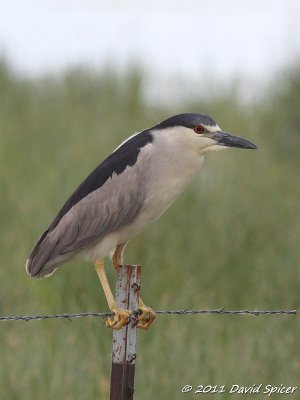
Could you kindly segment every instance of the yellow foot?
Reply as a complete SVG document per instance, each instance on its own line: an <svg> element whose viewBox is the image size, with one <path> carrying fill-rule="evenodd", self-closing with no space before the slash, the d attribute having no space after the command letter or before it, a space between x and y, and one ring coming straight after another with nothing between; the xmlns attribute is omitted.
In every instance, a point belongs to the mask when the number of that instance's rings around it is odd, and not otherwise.
<svg viewBox="0 0 300 400"><path fill-rule="evenodd" d="M125 326L129 323L132 312L131 310L123 309L117 306L113 306L112 305L111 310L114 314L113 316L107 318L105 321L106 326L113 329L118 330Z"/></svg>
<svg viewBox="0 0 300 400"><path fill-rule="evenodd" d="M147 330L152 323L156 317L156 314L153 309L147 306L141 301L140 300L139 309L139 314L137 318L137 328Z"/></svg>

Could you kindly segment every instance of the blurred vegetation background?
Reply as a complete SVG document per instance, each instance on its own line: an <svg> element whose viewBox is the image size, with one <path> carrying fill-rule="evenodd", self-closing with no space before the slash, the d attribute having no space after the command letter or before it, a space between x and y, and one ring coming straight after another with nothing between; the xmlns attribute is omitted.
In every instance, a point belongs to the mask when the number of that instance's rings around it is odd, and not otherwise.
<svg viewBox="0 0 300 400"><path fill-rule="evenodd" d="M25 261L38 237L49 224L66 198L94 167L128 136L174 114L182 112L198 112L212 115L223 129L240 135L258 144L259 151L230 150L208 156L204 167L189 188L162 218L129 244L126 254L126 262L142 264L142 293L144 301L155 309L214 308L223 307L230 309L299 309L300 219L300 153L300 64L296 64L273 79L272 83L256 101L242 102L236 86L210 98L194 98L174 104L148 103L143 94L143 72L133 68L121 76L108 68L100 72L84 69L73 69L58 77L50 76L35 80L18 76L4 60L0 64L0 233L0 315L64 313L107 310L105 298L92 265L82 262L73 262L48 279L38 281L27 278L24 267ZM136 399L169 399L194 398L192 393L181 394L183 385L239 385L265 384L299 386L300 360L299 354L300 320L294 316L160 316L148 332L139 332L136 377ZM107 399L109 389L111 354L111 331L105 328L101 320L93 319L55 320L36 322L1 322L0 333L0 383L2 399ZM230 399L231 395L227 393L206 396L210 399ZM112 282L115 274L109 266L109 276Z"/></svg>

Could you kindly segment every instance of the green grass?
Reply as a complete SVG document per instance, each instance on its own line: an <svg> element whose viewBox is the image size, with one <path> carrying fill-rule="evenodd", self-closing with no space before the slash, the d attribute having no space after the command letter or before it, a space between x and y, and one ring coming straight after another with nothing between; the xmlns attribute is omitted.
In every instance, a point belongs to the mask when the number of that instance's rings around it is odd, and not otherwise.
<svg viewBox="0 0 300 400"><path fill-rule="evenodd" d="M24 269L25 260L38 237L51 221L65 199L87 174L128 135L177 112L191 111L211 114L225 130L235 132L257 143L259 151L232 150L208 156L204 167L188 189L159 221L129 244L125 261L142 264L142 293L144 301L156 309L208 308L255 309L299 308L300 220L299 153L296 146L299 141L299 108L295 109L300 86L299 70L293 69L282 78L280 86L259 103L249 105L246 111L233 94L205 101L200 99L174 107L145 104L141 89L142 75L135 72L121 78L108 71L102 73L80 70L70 71L58 79L50 77L37 81L31 81L15 76L3 62L0 67L0 185L1 193L0 218L0 315L63 313L67 312L106 311L107 305L92 265L82 262L73 262L48 279L36 281L28 278ZM191 399L198 395L180 393L183 385L234 385L270 384L299 386L300 359L299 355L300 319L293 316L159 316L149 331L139 332L136 377L136 399ZM111 332L96 318L72 321L58 320L1 323L0 336L1 361L0 366L1 399L81 399L108 398L111 355ZM232 399L228 392L223 395L206 395L210 399ZM113 281L113 271L108 274Z"/></svg>

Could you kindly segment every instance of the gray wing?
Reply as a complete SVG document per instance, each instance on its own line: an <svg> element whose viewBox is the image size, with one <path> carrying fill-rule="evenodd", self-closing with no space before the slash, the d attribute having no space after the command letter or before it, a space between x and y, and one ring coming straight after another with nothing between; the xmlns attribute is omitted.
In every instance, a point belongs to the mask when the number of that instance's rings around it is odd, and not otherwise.
<svg viewBox="0 0 300 400"><path fill-rule="evenodd" d="M127 167L124 172L119 175L114 173L110 179L100 188L89 194L69 210L61 219L53 231L46 232L34 254L33 258L28 260L30 264L27 270L32 277L41 277L51 274L58 266L74 256L79 251L92 245L108 234L118 230L133 221L143 206L145 197L145 172L147 168L139 163L131 167Z"/></svg>
<svg viewBox="0 0 300 400"><path fill-rule="evenodd" d="M57 247L58 254L63 254L75 251L89 246L111 232L117 231L122 227L130 223L137 215L143 204L143 197L140 185L138 185L136 177L131 177L129 184L128 175L134 174L132 168L129 174L124 173L120 182L120 176L113 177L104 187L93 192L71 209L62 220L57 229L59 235L62 239Z"/></svg>

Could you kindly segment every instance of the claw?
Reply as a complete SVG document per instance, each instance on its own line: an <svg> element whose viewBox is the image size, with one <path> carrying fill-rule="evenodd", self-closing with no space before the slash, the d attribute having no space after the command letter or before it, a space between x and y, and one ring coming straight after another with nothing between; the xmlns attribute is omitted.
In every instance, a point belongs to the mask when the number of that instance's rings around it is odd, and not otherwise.
<svg viewBox="0 0 300 400"><path fill-rule="evenodd" d="M144 329L142 330L147 330L152 323L156 317L156 314L152 308L147 306L142 302L140 300L139 310L139 314L137 318L137 328Z"/></svg>
<svg viewBox="0 0 300 400"><path fill-rule="evenodd" d="M105 320L105 324L106 326L115 330L119 330L120 329L127 325L130 321L130 316L133 312L130 310L123 309L116 306L113 306L111 310L114 314L113 316L109 317Z"/></svg>

